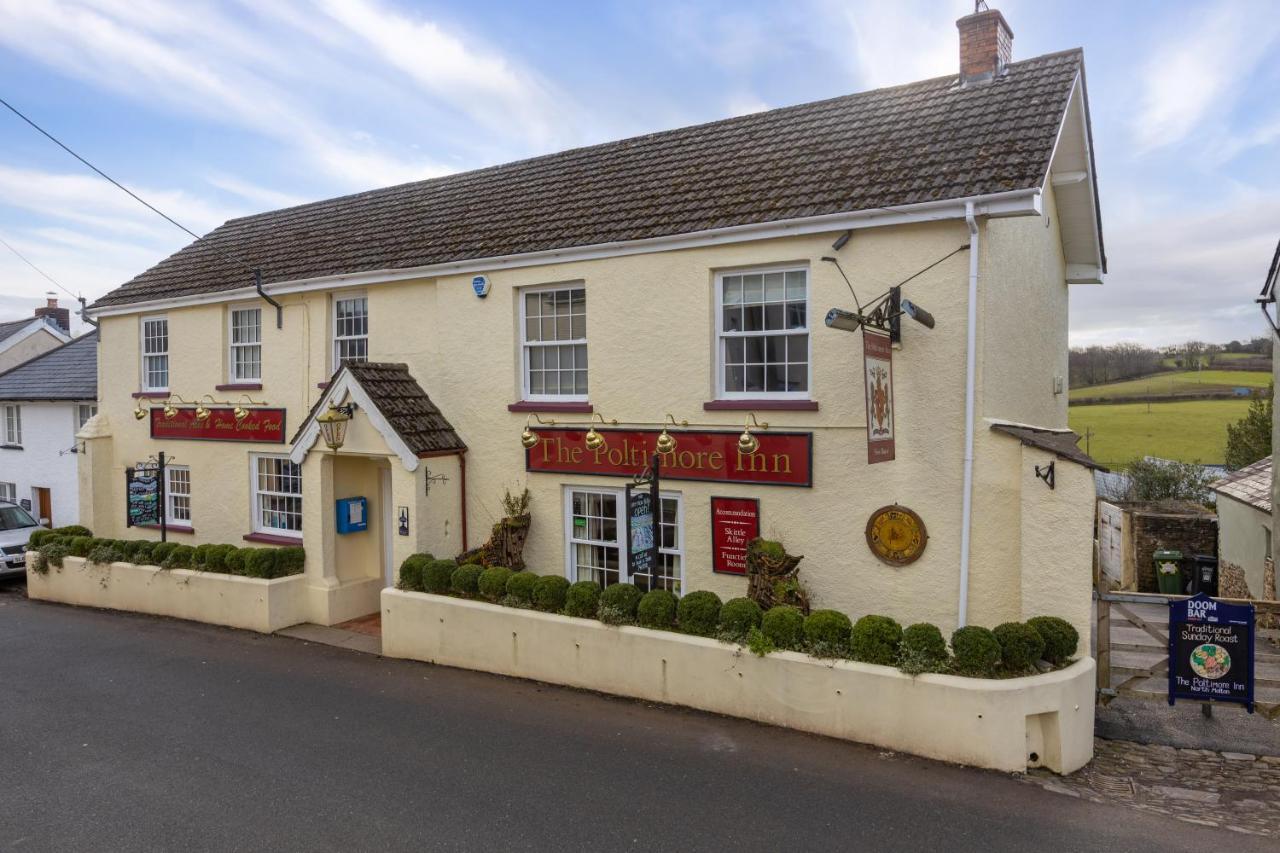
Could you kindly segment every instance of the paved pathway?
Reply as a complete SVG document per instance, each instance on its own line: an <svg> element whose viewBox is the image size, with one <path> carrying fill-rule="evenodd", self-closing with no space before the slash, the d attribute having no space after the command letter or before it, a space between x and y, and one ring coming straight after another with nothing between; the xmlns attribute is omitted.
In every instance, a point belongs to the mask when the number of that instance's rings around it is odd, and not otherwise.
<svg viewBox="0 0 1280 853"><path fill-rule="evenodd" d="M1221 830L1037 789L1007 775L950 766L739 720L349 651L341 648L164 619L31 602L11 591L0 597L0 850L360 850L753 851L804 850L1159 851L1219 849ZM1232 835L1232 853L1276 850L1273 839Z"/></svg>
<svg viewBox="0 0 1280 853"><path fill-rule="evenodd" d="M1243 834L1280 838L1280 757L1171 747L1100 739L1095 739L1095 758L1088 767L1066 779L1037 771L1024 777L1028 782L1054 792L1099 803L1119 804L1205 826L1220 827Z"/></svg>

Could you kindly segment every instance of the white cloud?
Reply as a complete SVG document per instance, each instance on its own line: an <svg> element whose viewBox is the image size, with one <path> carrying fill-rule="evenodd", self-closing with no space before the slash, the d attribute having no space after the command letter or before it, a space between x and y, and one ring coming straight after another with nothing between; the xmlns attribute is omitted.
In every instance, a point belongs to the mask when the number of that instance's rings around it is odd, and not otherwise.
<svg viewBox="0 0 1280 853"><path fill-rule="evenodd" d="M827 0L816 18L823 21L838 20L843 26L827 27L827 38L843 45L843 49L836 48L836 55L846 57L846 63L861 88L876 88L958 73L958 37L955 20L972 12L972 3L965 0L950 0L945 4L908 0L897 2L868 2L854 3L847 0Z"/></svg>

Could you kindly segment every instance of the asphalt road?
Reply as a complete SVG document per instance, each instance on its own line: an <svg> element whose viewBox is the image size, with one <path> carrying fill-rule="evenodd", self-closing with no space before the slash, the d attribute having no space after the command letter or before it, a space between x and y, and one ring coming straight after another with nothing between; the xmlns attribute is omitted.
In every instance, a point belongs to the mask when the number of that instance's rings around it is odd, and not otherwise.
<svg viewBox="0 0 1280 853"><path fill-rule="evenodd" d="M28 602L18 586L0 589L0 850L711 850L1203 850L1228 840L1233 850L1250 850L1254 839L1061 796L1004 775L955 767L751 723L470 672L379 658L298 641L170 620Z"/></svg>

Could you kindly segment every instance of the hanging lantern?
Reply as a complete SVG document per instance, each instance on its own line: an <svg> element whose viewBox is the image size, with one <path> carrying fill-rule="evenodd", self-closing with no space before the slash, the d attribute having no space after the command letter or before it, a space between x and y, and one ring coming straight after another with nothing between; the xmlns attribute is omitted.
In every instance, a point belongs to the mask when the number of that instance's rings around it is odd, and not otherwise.
<svg viewBox="0 0 1280 853"><path fill-rule="evenodd" d="M327 411L316 418L317 422L326 445L332 450L337 451L343 446L348 425L352 418L352 406L339 407L331 403Z"/></svg>

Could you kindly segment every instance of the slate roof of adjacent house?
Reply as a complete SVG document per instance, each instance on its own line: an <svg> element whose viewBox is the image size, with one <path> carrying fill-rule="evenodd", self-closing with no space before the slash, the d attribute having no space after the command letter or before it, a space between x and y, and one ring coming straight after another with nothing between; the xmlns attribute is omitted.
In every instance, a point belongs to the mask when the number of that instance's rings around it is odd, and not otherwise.
<svg viewBox="0 0 1280 853"><path fill-rule="evenodd" d="M80 337L14 367L0 375L0 400L17 401L92 401L97 399L97 331Z"/></svg>
<svg viewBox="0 0 1280 853"><path fill-rule="evenodd" d="M1217 493L1236 499L1268 514L1272 511L1271 491L1272 487L1272 456L1267 457L1238 470L1212 483L1210 488Z"/></svg>
<svg viewBox="0 0 1280 853"><path fill-rule="evenodd" d="M29 317L24 319L0 323L0 342L2 342L31 324L32 319Z"/></svg>
<svg viewBox="0 0 1280 853"><path fill-rule="evenodd" d="M449 422L410 373L407 365L402 363L355 362L346 364L335 373L331 381L335 381L345 370L363 388L380 413L413 454L421 456L467 450L466 446ZM290 443L296 443L327 397L321 395L299 427Z"/></svg>
<svg viewBox="0 0 1280 853"><path fill-rule="evenodd" d="M1059 458L1076 463L1091 469L1104 472L1109 471L1077 446L1081 436L1070 430L1052 430L1021 425L996 423L990 429L1018 438L1024 445L1035 447L1053 453Z"/></svg>
<svg viewBox="0 0 1280 853"><path fill-rule="evenodd" d="M260 267L265 283L413 267L649 238L1042 187L1074 82L1083 69L1082 51L1076 49L1012 63L999 78L961 87L953 75L547 155L513 163L351 195L229 221L95 302L100 307L243 288L252 284L249 268Z"/></svg>

